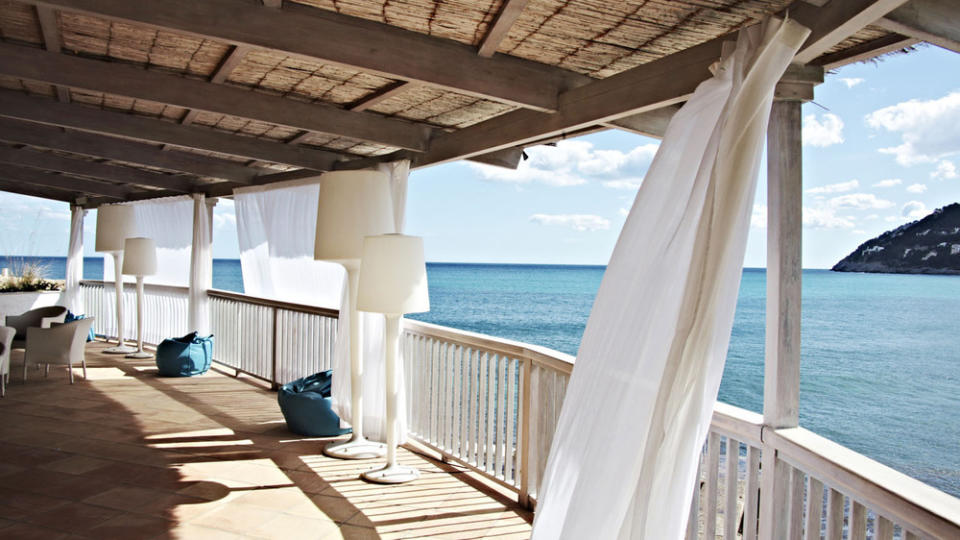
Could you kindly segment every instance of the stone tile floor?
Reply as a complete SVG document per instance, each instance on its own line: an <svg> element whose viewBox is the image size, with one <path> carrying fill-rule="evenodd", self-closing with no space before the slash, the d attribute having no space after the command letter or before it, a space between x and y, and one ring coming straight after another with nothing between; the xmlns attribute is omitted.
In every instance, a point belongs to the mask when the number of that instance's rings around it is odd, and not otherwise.
<svg viewBox="0 0 960 540"><path fill-rule="evenodd" d="M201 377L173 379L157 377L152 360L133 360L102 354L103 342L87 345L88 378L84 381L79 366L75 367L75 384L69 386L66 367L51 368L48 379L31 366L26 384L22 382L22 351L14 351L7 396L0 401L0 537L8 539L104 538L115 539L182 538L484 538L529 538L531 515L517 506L515 501L466 472L428 457L422 450L411 446L401 449L401 462L418 467L423 477L417 482L392 487L365 483L357 475L377 462L334 460L319 453L325 440L299 437L287 432L273 393L257 381L215 369Z"/></svg>

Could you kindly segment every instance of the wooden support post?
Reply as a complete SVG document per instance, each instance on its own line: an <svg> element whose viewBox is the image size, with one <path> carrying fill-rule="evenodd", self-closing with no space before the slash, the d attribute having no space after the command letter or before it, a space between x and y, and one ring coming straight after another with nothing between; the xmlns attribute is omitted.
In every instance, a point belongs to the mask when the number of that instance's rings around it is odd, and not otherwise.
<svg viewBox="0 0 960 540"><path fill-rule="evenodd" d="M801 101L796 99L774 102L771 114L767 144L768 178L768 210L766 338L764 393L764 429L792 428L798 426L798 409L800 362L802 199ZM778 459L775 449L764 445L762 456L760 527L760 539L767 540L788 538L790 467Z"/></svg>

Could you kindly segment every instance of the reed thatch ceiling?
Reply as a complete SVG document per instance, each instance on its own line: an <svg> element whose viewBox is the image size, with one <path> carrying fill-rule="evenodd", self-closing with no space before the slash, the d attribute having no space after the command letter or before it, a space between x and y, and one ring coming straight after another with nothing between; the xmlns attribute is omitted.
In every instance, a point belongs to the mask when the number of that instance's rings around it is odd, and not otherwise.
<svg viewBox="0 0 960 540"><path fill-rule="evenodd" d="M656 135L674 108L706 77L724 36L771 15L786 13L815 28L801 61L830 68L910 45L917 40L873 24L906 0L635 0L615 2L600 0L227 0L140 2L121 0L0 1L0 188L88 204L201 190L213 195L229 194L233 187L315 174L321 170L367 166L379 160L410 157L418 167L463 158L515 167L524 145L614 126ZM138 179L123 182L117 171L137 171Z"/></svg>

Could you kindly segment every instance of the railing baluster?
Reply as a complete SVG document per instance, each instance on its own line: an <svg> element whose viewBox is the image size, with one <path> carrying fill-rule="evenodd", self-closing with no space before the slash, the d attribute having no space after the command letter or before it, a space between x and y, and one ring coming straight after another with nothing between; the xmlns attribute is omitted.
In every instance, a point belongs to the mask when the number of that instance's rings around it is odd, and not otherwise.
<svg viewBox="0 0 960 540"><path fill-rule="evenodd" d="M743 531L742 536L743 540L756 540L757 536L758 515L759 507L759 488L760 484L759 475L759 471L761 451L757 448L748 444L747 449L746 478L746 484L744 496L744 510Z"/></svg>
<svg viewBox="0 0 960 540"><path fill-rule="evenodd" d="M804 496L805 484L804 473L798 469L792 467L790 475L790 480L791 484L789 506L789 537L798 539L802 537L803 529Z"/></svg>
<svg viewBox="0 0 960 540"><path fill-rule="evenodd" d="M452 376L451 381L452 392L451 395L451 417L450 428L448 434L447 446L451 454L458 457L462 457L462 453L459 443L457 434L460 432L460 424L462 412L461 403L462 405L463 380L462 357L463 350L462 346L455 345L451 345L451 367L450 372Z"/></svg>
<svg viewBox="0 0 960 540"><path fill-rule="evenodd" d="M492 354L489 357L489 361L487 377L488 384L487 422L486 441L486 471L492 473L496 476L495 449L495 424L496 418L497 396L496 374L497 374L497 356Z"/></svg>
<svg viewBox="0 0 960 540"><path fill-rule="evenodd" d="M515 472L517 455L515 446L517 417L516 395L517 391L516 383L518 383L517 362L514 358L507 358L506 381L506 411L505 425L506 429L505 446L505 460L504 479L511 484L515 484L514 470Z"/></svg>
<svg viewBox="0 0 960 540"><path fill-rule="evenodd" d="M826 540L842 540L844 516L844 497L842 493L831 488L828 493L826 535Z"/></svg>
<svg viewBox="0 0 960 540"><path fill-rule="evenodd" d="M821 526L823 511L824 494L822 482L811 475L807 476L807 504L805 534L805 540L819 540L821 536Z"/></svg>
<svg viewBox="0 0 960 540"><path fill-rule="evenodd" d="M708 457L706 466L705 491L704 532L704 538L714 539L716 535L718 480L720 448L720 436L715 432L711 431L708 438Z"/></svg>
<svg viewBox="0 0 960 540"><path fill-rule="evenodd" d="M738 476L739 452L740 442L728 436L726 442L725 500L724 511L724 538L728 540L733 540L736 536L738 517L737 509L738 495Z"/></svg>
<svg viewBox="0 0 960 540"><path fill-rule="evenodd" d="M848 540L866 540L867 516L866 508L861 504L851 498L850 520Z"/></svg>
<svg viewBox="0 0 960 540"><path fill-rule="evenodd" d="M877 516L875 540L893 540L894 532L894 527L892 522L883 516Z"/></svg>
<svg viewBox="0 0 960 540"><path fill-rule="evenodd" d="M698 455L698 464L691 501L688 518L686 536L686 540L698 540L699 536L700 501L701 491L701 480L703 465L703 450Z"/></svg>

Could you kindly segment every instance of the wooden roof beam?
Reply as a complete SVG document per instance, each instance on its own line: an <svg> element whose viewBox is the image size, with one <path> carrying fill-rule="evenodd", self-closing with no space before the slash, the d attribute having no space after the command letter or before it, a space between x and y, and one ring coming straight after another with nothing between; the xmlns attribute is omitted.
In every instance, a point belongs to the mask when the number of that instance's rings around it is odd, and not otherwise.
<svg viewBox="0 0 960 540"><path fill-rule="evenodd" d="M30 185L49 187L123 200L132 192L129 188L117 185L54 174L34 169L7 164L2 164L0 168L0 177L12 181Z"/></svg>
<svg viewBox="0 0 960 540"><path fill-rule="evenodd" d="M479 47L478 54L482 57L488 58L493 56L496 52L499 46L506 37L510 29L521 15L529 0L505 0L500 10L495 19L490 26Z"/></svg>
<svg viewBox="0 0 960 540"><path fill-rule="evenodd" d="M208 151L262 161L285 164L322 171L328 170L344 156L340 154L301 146L291 146L283 143L220 132L207 128L181 125L137 115L97 109L85 106L62 104L48 99L29 96L15 91L0 91L0 116L85 131Z"/></svg>
<svg viewBox="0 0 960 540"><path fill-rule="evenodd" d="M25 184L17 181L5 179L0 172L0 190L12 193L29 196L72 203L73 203L84 194L71 190L65 190L43 187L32 184Z"/></svg>
<svg viewBox="0 0 960 540"><path fill-rule="evenodd" d="M44 48L49 52L57 54L61 52L62 45L59 32L59 26L55 10L46 6L36 6L36 11L44 42ZM65 103L70 102L70 93L68 88L60 86L55 86L55 88L58 100Z"/></svg>
<svg viewBox="0 0 960 540"><path fill-rule="evenodd" d="M871 59L884 54L912 46L919 40L898 34L890 34L855 46L839 52L823 55L815 59L811 64L821 66L826 70L831 70L846 65Z"/></svg>
<svg viewBox="0 0 960 540"><path fill-rule="evenodd" d="M490 59L478 56L475 47L376 22L297 4L285 4L282 9L265 9L255 4L230 0L166 0L162 2L131 2L127 0L29 0L33 3L185 33L238 45L244 44L259 48L274 50L313 62L332 63L374 73L389 78L427 84L462 93L541 111L555 111L558 106L558 95L569 88L589 82L590 78L562 69L506 55L496 55Z"/></svg>
<svg viewBox="0 0 960 540"><path fill-rule="evenodd" d="M936 45L945 49L960 53L960 10L955 0L911 0L910 2L891 12L877 22L877 25L894 32Z"/></svg>
<svg viewBox="0 0 960 540"><path fill-rule="evenodd" d="M560 95L560 107L557 113L548 115L528 110L513 111L457 131L437 136L426 154L417 157L417 167L469 158L480 154L516 146L526 146L545 139L567 135L630 116L685 102L700 83L710 76L709 67L720 57L724 41L730 40L734 36L724 36L571 90ZM796 58L814 58L906 0L845 0L841 2L831 2L821 8L802 1L794 2L789 8L790 17L812 29L811 34Z"/></svg>
<svg viewBox="0 0 960 540"><path fill-rule="evenodd" d="M191 192L195 184L185 178L120 166L64 157L59 155L27 149L17 149L9 147L0 147L0 163L4 163L92 178L98 180L155 187L181 192Z"/></svg>
<svg viewBox="0 0 960 540"><path fill-rule="evenodd" d="M251 183L261 170L247 167L231 161L176 150L164 151L154 145L108 136L78 131L67 131L59 127L20 121L0 117L0 140L99 158L114 160L185 173L197 176L213 177L243 184Z"/></svg>
<svg viewBox="0 0 960 540"><path fill-rule="evenodd" d="M427 148L433 129L424 125L365 112L352 112L328 105L307 103L251 91L241 88L216 84L121 64L65 55L54 55L32 48L0 43L0 72L9 76L147 100L185 108L223 114L306 130L333 134L421 152Z"/></svg>
<svg viewBox="0 0 960 540"><path fill-rule="evenodd" d="M241 45L231 47L230 51L226 54L214 71L208 79L209 83L222 84L233 70L242 62L243 58L252 48ZM186 125L192 124L200 111L189 109L179 123Z"/></svg>

